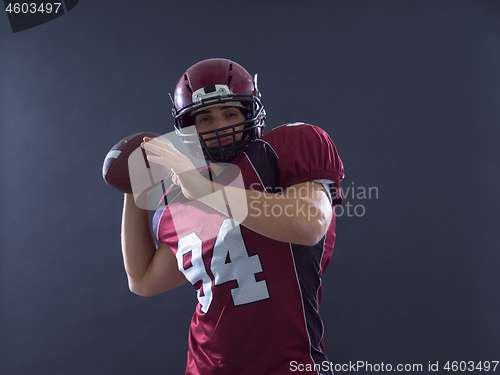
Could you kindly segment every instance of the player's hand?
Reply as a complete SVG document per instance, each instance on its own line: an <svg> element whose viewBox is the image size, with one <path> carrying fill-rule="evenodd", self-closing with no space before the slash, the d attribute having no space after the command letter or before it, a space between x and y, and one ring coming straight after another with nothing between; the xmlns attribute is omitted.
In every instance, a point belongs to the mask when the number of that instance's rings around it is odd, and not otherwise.
<svg viewBox="0 0 500 375"><path fill-rule="evenodd" d="M198 199L212 193L212 189L211 182L202 176L188 157L180 152L172 145L158 138L154 138L144 137L141 147L157 155L148 155L148 161L165 166L172 169L171 175L173 183L180 187L185 197L189 199Z"/></svg>

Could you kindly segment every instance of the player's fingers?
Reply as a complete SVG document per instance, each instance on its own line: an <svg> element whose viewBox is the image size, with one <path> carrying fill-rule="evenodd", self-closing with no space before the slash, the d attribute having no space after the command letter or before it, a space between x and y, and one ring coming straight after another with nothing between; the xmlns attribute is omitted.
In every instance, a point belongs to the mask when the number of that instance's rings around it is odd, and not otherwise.
<svg viewBox="0 0 500 375"><path fill-rule="evenodd" d="M159 156L152 155L148 155L147 157L148 161L152 162L153 163L165 166L172 169L174 164L169 160L163 157Z"/></svg>
<svg viewBox="0 0 500 375"><path fill-rule="evenodd" d="M194 169L194 166L190 165L186 165L185 163L175 161L170 158L166 158L162 156L152 155L147 155L147 159L151 162L157 164L170 168L173 172L177 171L177 173L181 173Z"/></svg>
<svg viewBox="0 0 500 375"><path fill-rule="evenodd" d="M150 140L149 142L143 142L141 145L144 149L160 156L167 158L175 159L177 162L178 158L178 155L177 155L170 150L164 147L157 145L153 144Z"/></svg>
<svg viewBox="0 0 500 375"><path fill-rule="evenodd" d="M180 186L181 186L181 185L178 175L174 172L172 172L172 181L175 185Z"/></svg>
<svg viewBox="0 0 500 375"><path fill-rule="evenodd" d="M174 154L178 156L182 156L183 154L175 148L175 147L168 139L159 137L157 138L149 138L148 141L151 144L158 146L170 151Z"/></svg>
<svg viewBox="0 0 500 375"><path fill-rule="evenodd" d="M152 145L161 146L168 144L169 143L164 142L161 140L157 138L154 138L145 136L144 138L143 136L143 142L141 143L141 147L143 147L143 149L146 144Z"/></svg>
<svg viewBox="0 0 500 375"><path fill-rule="evenodd" d="M162 149L169 151L173 154L179 156L183 155L172 145L172 144L163 140L157 138L153 138L145 137L145 140L141 145L143 148L155 146Z"/></svg>
<svg viewBox="0 0 500 375"><path fill-rule="evenodd" d="M155 144L161 146L167 146L170 148L175 149L175 148L171 142L166 138L158 137L154 138L148 137L144 137L143 141L144 140L146 142L150 142L153 144Z"/></svg>

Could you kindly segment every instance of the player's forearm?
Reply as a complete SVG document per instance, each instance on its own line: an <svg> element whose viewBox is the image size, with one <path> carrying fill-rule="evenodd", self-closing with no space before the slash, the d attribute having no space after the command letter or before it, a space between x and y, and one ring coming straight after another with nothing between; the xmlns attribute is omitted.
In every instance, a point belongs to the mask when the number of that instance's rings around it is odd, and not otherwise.
<svg viewBox="0 0 500 375"><path fill-rule="evenodd" d="M317 203L314 199L306 198L294 198L286 197L282 194L273 194L251 191L245 191L248 204L248 215L242 223L250 229L267 237L280 241L306 245L314 245L323 237L328 227L331 218L324 211L319 209Z"/></svg>
<svg viewBox="0 0 500 375"><path fill-rule="evenodd" d="M312 196L300 197L288 196L284 194L273 194L236 188L227 185L223 190L221 185L215 185L215 190L224 191L225 199L216 199L215 196L199 199L213 208L231 217L253 231L272 239L280 241L306 245L312 245L316 243L324 236L332 218L331 207L326 197L318 195L324 193L312 191Z"/></svg>
<svg viewBox="0 0 500 375"><path fill-rule="evenodd" d="M122 221L121 243L125 269L128 277L131 290L134 289L134 284L138 284L143 278L156 251L156 245L149 228L149 223L148 212L137 207L132 194L125 194Z"/></svg>

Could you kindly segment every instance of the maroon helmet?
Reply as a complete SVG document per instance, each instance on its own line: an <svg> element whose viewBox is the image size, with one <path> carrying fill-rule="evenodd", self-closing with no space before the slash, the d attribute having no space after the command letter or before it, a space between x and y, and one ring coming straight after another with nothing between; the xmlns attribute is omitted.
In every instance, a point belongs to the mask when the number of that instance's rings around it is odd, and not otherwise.
<svg viewBox="0 0 500 375"><path fill-rule="evenodd" d="M261 136L265 125L265 112L260 100L260 95L256 83L248 72L240 65L230 60L217 58L201 61L186 70L176 85L173 100L173 113L176 132L181 138L183 142L191 145L190 149L199 156L215 162L231 162L238 153L245 151L252 142ZM196 134L194 130L194 114L201 109L222 104L233 105L240 108L246 119L245 121L219 129L202 132ZM224 147L220 141L226 137L232 137L232 143ZM207 142L217 140L218 147L207 148ZM240 141L235 142L235 136L239 133L244 133ZM246 125L240 130L235 129L240 125ZM201 144L201 150L197 145Z"/></svg>

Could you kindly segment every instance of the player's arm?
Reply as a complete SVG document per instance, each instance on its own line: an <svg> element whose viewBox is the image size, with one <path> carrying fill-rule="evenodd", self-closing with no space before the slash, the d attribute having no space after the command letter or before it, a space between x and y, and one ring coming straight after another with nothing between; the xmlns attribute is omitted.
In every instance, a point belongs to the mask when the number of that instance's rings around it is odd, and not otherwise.
<svg viewBox="0 0 500 375"><path fill-rule="evenodd" d="M177 263L175 256L169 247L165 244L161 244L157 247L150 230L149 223L148 211L138 208L135 203L133 195L129 194L125 194L122 222L122 234L121 241L124 264L127 275L130 290L134 293L143 296L151 296L166 291L179 285L186 281L184 275L178 270Z"/></svg>
<svg viewBox="0 0 500 375"><path fill-rule="evenodd" d="M239 204L230 204L229 209L233 217L245 217L241 224L258 233L270 238L280 241L312 246L318 242L325 234L331 222L333 214L331 203L324 186L317 182L310 181L290 186L282 193L276 194L240 189L229 186L218 186L219 189L224 188L228 202L243 202ZM212 207L222 212L228 208L220 206L221 200L213 200L213 202L208 202ZM246 200L246 207L242 205Z"/></svg>
<svg viewBox="0 0 500 375"><path fill-rule="evenodd" d="M311 246L317 243L325 234L331 222L333 214L331 203L324 186L317 182L310 181L290 186L283 193L275 194L249 190L217 184L212 184L213 191L223 191L225 195L224 201L215 195L207 196L200 195L197 199L224 214L228 215L248 228L266 237L280 241ZM186 175L177 178L178 183L183 184L182 180ZM195 186L202 186L202 180ZM195 195L197 189L192 189ZM185 184L192 184L185 180Z"/></svg>
<svg viewBox="0 0 500 375"><path fill-rule="evenodd" d="M325 235L332 218L332 207L326 191L322 184L310 181L290 186L281 194L263 193L230 186L225 186L211 182L202 176L192 164L188 157L181 153L172 146L156 139L150 139L142 144L144 148L156 154L148 156L148 160L172 168L172 180L176 185L181 187L184 196L190 199L197 199L223 214L228 215L250 229L269 238L285 242L307 245L314 245ZM227 196L223 201L212 192L222 191Z"/></svg>

